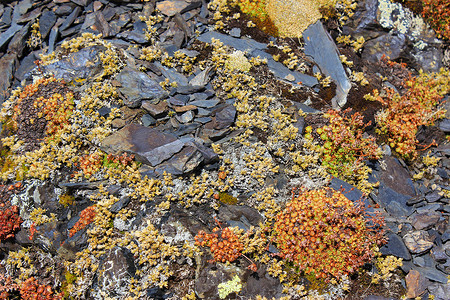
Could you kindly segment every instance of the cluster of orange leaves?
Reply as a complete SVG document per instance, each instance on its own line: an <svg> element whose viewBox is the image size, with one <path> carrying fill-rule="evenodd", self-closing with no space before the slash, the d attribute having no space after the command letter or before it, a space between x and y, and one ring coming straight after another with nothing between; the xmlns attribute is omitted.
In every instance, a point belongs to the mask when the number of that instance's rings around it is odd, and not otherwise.
<svg viewBox="0 0 450 300"><path fill-rule="evenodd" d="M13 283L11 278L9 277L5 279L3 276L0 276L0 300L14 299L16 298L12 298L17 290L20 294L20 299L27 300L57 300L62 299L62 294L54 294L51 287L47 285L43 285L39 284L37 280L33 277L29 278L20 285Z"/></svg>
<svg viewBox="0 0 450 300"><path fill-rule="evenodd" d="M380 134L386 134L390 147L404 158L411 160L415 159L418 155L416 148L419 142L416 138L418 127L423 125L428 126L433 125L434 121L445 116L445 110L440 109L436 109L444 95L450 91L450 71L442 69L439 73L432 73L428 74L421 72L417 77L410 77L405 84L407 91L402 95L391 89L386 89L386 96L381 97L377 90L373 90L373 95L366 95L367 99L378 101L384 105L384 109L376 115L376 120L378 127L376 132Z"/></svg>
<svg viewBox="0 0 450 300"><path fill-rule="evenodd" d="M233 262L242 255L243 245L239 240L235 233L228 227L222 229L218 227L213 228L213 233L209 234L202 230L195 236L196 245L199 246L205 247L205 246L209 247L213 255L215 261L220 262Z"/></svg>
<svg viewBox="0 0 450 300"><path fill-rule="evenodd" d="M73 111L74 107L74 96L72 92L67 92L64 96L58 93L54 93L53 95L48 98L40 97L34 101L34 107L42 109L42 112L38 114L38 117L43 117L47 120L46 133L47 135L51 135L56 133L62 129L69 124L69 118Z"/></svg>
<svg viewBox="0 0 450 300"><path fill-rule="evenodd" d="M19 209L16 205L0 210L0 241L5 240L9 238L14 237L16 231L20 230L20 226L23 221L19 214Z"/></svg>
<svg viewBox="0 0 450 300"><path fill-rule="evenodd" d="M71 237L77 233L79 231L83 229L87 226L93 222L96 214L96 209L95 205L93 205L89 207L80 212L80 218L75 224L69 231L69 237Z"/></svg>
<svg viewBox="0 0 450 300"><path fill-rule="evenodd" d="M422 0L423 8L422 12L422 16L435 30L438 35L446 39L450 39L450 2L447 0Z"/></svg>
<svg viewBox="0 0 450 300"><path fill-rule="evenodd" d="M354 203L345 197L341 192L326 188L308 191L301 190L298 195L293 197L284 210L278 214L273 229L273 239L279 251L278 256L291 262L303 272L322 279L340 278L354 272L365 263L374 258L376 246L385 242L384 233L380 228L383 224L383 219L377 214L373 213L369 215L365 213L365 208L362 202Z"/></svg>

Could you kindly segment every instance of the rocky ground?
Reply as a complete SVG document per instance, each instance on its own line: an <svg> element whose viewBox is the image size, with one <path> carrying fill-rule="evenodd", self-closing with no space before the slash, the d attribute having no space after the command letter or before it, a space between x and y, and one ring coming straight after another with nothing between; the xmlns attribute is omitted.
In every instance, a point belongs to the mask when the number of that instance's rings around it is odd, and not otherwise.
<svg viewBox="0 0 450 300"><path fill-rule="evenodd" d="M2 103L0 215L0 299L18 299L40 294L45 300L61 297L73 299L219 299L220 284L230 283L229 299L398 299L402 298L449 299L450 249L449 205L450 107L447 94L439 103L448 112L432 125L418 128L419 156L414 159L403 159L376 130L375 116L383 110L382 104L362 97L375 89L392 88L402 94L409 77L450 67L450 48L419 17L400 5L386 0L354 1L351 18L344 7L308 27L301 38L276 38L261 30L236 7L223 8L224 1L169 0L161 1L22 0L0 4L0 99ZM263 238L291 198L292 188L318 189L324 185L343 192L352 201L363 199L370 213L382 213L388 242L380 248L380 258L369 261L355 274L327 283L304 275L275 255L279 250ZM324 143L314 134L316 149L307 138L308 125L314 130L329 123L323 113L331 109L351 108L362 115L366 126L364 136L374 135L383 155L363 163L373 171L365 177L356 172L340 179L329 175L316 150ZM232 263L221 263L207 247L196 246L194 237L201 231L208 233L217 228L234 228L232 235L239 236L245 250Z"/></svg>

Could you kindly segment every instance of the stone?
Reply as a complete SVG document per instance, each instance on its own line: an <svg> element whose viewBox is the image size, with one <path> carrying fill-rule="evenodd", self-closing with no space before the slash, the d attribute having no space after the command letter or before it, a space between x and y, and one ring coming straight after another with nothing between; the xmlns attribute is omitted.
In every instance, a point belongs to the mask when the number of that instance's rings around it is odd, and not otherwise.
<svg viewBox="0 0 450 300"><path fill-rule="evenodd" d="M141 121L143 126L148 127L152 125L156 124L156 120L149 114L146 114L142 116Z"/></svg>
<svg viewBox="0 0 450 300"><path fill-rule="evenodd" d="M405 279L407 288L406 298L414 298L418 297L424 293L427 287L430 283L430 281L423 276L417 271L416 270L412 270L406 275Z"/></svg>
<svg viewBox="0 0 450 300"><path fill-rule="evenodd" d="M189 110L178 116L177 114L176 119L181 123L187 123L193 120L194 116L194 114L193 112Z"/></svg>
<svg viewBox="0 0 450 300"><path fill-rule="evenodd" d="M161 63L157 62L153 63L161 72L164 76L164 77L169 79L171 83L172 82L176 82L179 86L185 86L189 85L188 80L184 75L172 69L166 68L167 67L161 65Z"/></svg>
<svg viewBox="0 0 450 300"><path fill-rule="evenodd" d="M39 31L43 40L45 40L48 36L52 28L56 22L57 18L56 14L52 11L44 11L41 16L39 20Z"/></svg>
<svg viewBox="0 0 450 300"><path fill-rule="evenodd" d="M189 104L191 105L177 106L174 107L175 112L179 113L188 112L186 111L196 110L197 108L197 106L193 105Z"/></svg>
<svg viewBox="0 0 450 300"><path fill-rule="evenodd" d="M137 71L130 68L125 68L118 74L117 74L115 79L122 85L119 87L119 91L126 97L124 104L131 108L134 108L140 106L143 100L150 100L154 103L158 103L161 99L164 99L168 97L167 93L157 82L152 79L146 74L142 72Z"/></svg>
<svg viewBox="0 0 450 300"><path fill-rule="evenodd" d="M405 47L406 42L406 38L404 34L395 34L391 32L390 33L383 35L371 40L367 41L364 45L364 49L362 53L362 58L367 61L374 63L380 61L383 55L389 56L391 60L399 58L401 53Z"/></svg>
<svg viewBox="0 0 450 300"><path fill-rule="evenodd" d="M131 199L129 196L125 196L121 198L120 199L120 200L116 202L112 205L110 206L109 211L113 213L117 213L122 209L124 208L130 203Z"/></svg>
<svg viewBox="0 0 450 300"><path fill-rule="evenodd" d="M234 122L236 115L236 109L234 105L233 105L227 104L229 105L226 105L222 108L213 111L213 114L215 114L215 124L214 129L218 130L226 128L229 128Z"/></svg>
<svg viewBox="0 0 450 300"><path fill-rule="evenodd" d="M199 150L193 143L186 143L186 145L181 151L177 153L166 162L159 165L156 170L161 176L165 171L174 175L179 175L189 173L195 170L204 160L202 153Z"/></svg>
<svg viewBox="0 0 450 300"><path fill-rule="evenodd" d="M434 283L429 286L428 289L431 294L434 295L434 300L448 300L448 295L450 295L450 282L446 282L448 283L442 284Z"/></svg>
<svg viewBox="0 0 450 300"><path fill-rule="evenodd" d="M438 123L440 124L438 125L440 130L447 134L450 133L450 119L444 119Z"/></svg>
<svg viewBox="0 0 450 300"><path fill-rule="evenodd" d="M14 77L19 81L23 81L26 77L31 78L31 75L26 73L28 73L36 67L36 65L34 62L38 59L37 52L32 52L24 58L22 60L19 66L16 71L15 70Z"/></svg>
<svg viewBox="0 0 450 300"><path fill-rule="evenodd" d="M195 86L191 85L187 84L189 85L180 85L176 87L176 92L179 94L187 95L202 91L203 91L205 87L201 85L197 85Z"/></svg>
<svg viewBox="0 0 450 300"><path fill-rule="evenodd" d="M0 49L2 49L11 39L15 34L23 28L23 25L19 25L14 23L4 32L0 34Z"/></svg>
<svg viewBox="0 0 450 300"><path fill-rule="evenodd" d="M232 37L228 35L219 33L215 31L209 31L200 35L197 40L204 42L212 44L212 39L217 39L226 45L234 48L241 51L245 52L245 51L249 52L253 56L257 56L258 54L252 51L258 50L262 50L266 48L266 44L257 42L251 39L243 38L244 39L236 38ZM266 52L260 51L264 53Z"/></svg>
<svg viewBox="0 0 450 300"><path fill-rule="evenodd" d="M240 38L241 34L241 29L239 28L233 28L230 30L230 34L232 37L239 38Z"/></svg>
<svg viewBox="0 0 450 300"><path fill-rule="evenodd" d="M92 46L80 50L79 52L70 53L67 57L49 65L41 67L46 72L52 73L57 79L62 79L69 83L80 84L84 83L86 79L93 78L102 71L102 63L98 58L98 54L106 50L106 48L102 46Z"/></svg>
<svg viewBox="0 0 450 300"><path fill-rule="evenodd" d="M380 252L384 255L392 255L396 257L401 258L405 260L411 260L411 255L408 250L408 249L400 236L396 235L398 234L389 233L387 237L388 237L388 242L380 248Z"/></svg>
<svg viewBox="0 0 450 300"><path fill-rule="evenodd" d="M168 105L166 101L161 101L157 104L154 104L150 101L143 101L141 107L148 111L151 116L157 119L162 117L166 115L168 111Z"/></svg>
<svg viewBox="0 0 450 300"><path fill-rule="evenodd" d="M15 5L14 6L12 17L12 22L14 23L18 21L22 15L23 15L33 6L32 4L32 0L21 0Z"/></svg>
<svg viewBox="0 0 450 300"><path fill-rule="evenodd" d="M59 28L60 31L63 31L69 28L81 12L81 8L78 6L77 5L70 14L64 21Z"/></svg>
<svg viewBox="0 0 450 300"><path fill-rule="evenodd" d="M305 41L305 54L312 57L313 59L318 65L322 73L331 78L336 85L336 96L332 99L333 109L341 108L346 104L348 92L350 91L351 85L350 81L346 74L339 57L339 52L334 42L329 35L320 21L317 22L309 26L303 33L303 37Z"/></svg>
<svg viewBox="0 0 450 300"><path fill-rule="evenodd" d="M446 254L443 248L435 246L435 247L432 248L430 252L431 257L437 262L440 263L445 263L449 257Z"/></svg>
<svg viewBox="0 0 450 300"><path fill-rule="evenodd" d="M433 247L433 243L430 239L428 232L421 230L423 231L416 231L406 234L403 238L405 244L411 253L417 254L421 254L426 252L432 248Z"/></svg>
<svg viewBox="0 0 450 300"><path fill-rule="evenodd" d="M189 3L185 1L179 0L164 0L166 1L158 2L156 6L158 8L157 9L167 16L171 17L177 15L175 14L179 13L189 6Z"/></svg>
<svg viewBox="0 0 450 300"><path fill-rule="evenodd" d="M211 70L211 68L206 68L206 69L197 74L194 78L189 81L189 85L194 86L205 86L209 81L210 80L209 73Z"/></svg>
<svg viewBox="0 0 450 300"><path fill-rule="evenodd" d="M442 213L438 212L429 212L427 213L417 214L413 217L412 226L417 230L425 230L429 229L435 225L439 220L442 215Z"/></svg>
<svg viewBox="0 0 450 300"><path fill-rule="evenodd" d="M30 27L30 23L28 23L16 33L9 43L7 52L14 53L16 53L18 57L22 57L23 52L27 45L26 42Z"/></svg>
<svg viewBox="0 0 450 300"><path fill-rule="evenodd" d="M18 64L17 55L13 53L8 54L4 55L0 58L0 71L2 75L0 78L0 104L4 102L8 98L10 89L12 85L13 76L15 72L17 64Z"/></svg>
<svg viewBox="0 0 450 300"><path fill-rule="evenodd" d="M433 267L424 267L422 268L417 268L417 272L418 271L425 277L432 281L433 281L445 284L448 282L448 279L446 274L440 271Z"/></svg>
<svg viewBox="0 0 450 300"><path fill-rule="evenodd" d="M113 249L109 250L101 263L99 267L99 271L98 284L100 289L118 296L127 294L128 290L128 283L135 274L136 272L133 255L127 248L115 247Z"/></svg>
<svg viewBox="0 0 450 300"><path fill-rule="evenodd" d="M154 167L164 161L170 158L181 150L186 142L178 139L175 135L166 133L140 125L132 123L119 130L107 137L102 142L101 149L106 152L117 156L123 152L127 152L135 155L136 160Z"/></svg>
<svg viewBox="0 0 450 300"><path fill-rule="evenodd" d="M220 100L218 99L212 99L210 100L197 100L189 102L190 105L194 105L198 107L205 108L211 108L219 104Z"/></svg>
<svg viewBox="0 0 450 300"><path fill-rule="evenodd" d="M41 17L41 12L42 8L37 8L24 14L20 17L17 21L18 24L22 24L27 23L31 21L34 22L40 15Z"/></svg>

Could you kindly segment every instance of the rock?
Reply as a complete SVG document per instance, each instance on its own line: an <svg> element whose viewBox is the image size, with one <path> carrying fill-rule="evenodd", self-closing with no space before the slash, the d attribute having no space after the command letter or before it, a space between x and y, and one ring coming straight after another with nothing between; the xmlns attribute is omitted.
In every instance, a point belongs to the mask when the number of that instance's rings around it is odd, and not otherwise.
<svg viewBox="0 0 450 300"><path fill-rule="evenodd" d="M309 26L303 33L303 37L305 41L305 54L311 56L318 65L322 73L330 77L336 83L336 95L332 100L333 108L341 108L346 104L348 92L350 91L351 85L350 81L348 78L340 60L338 49L320 21L317 22Z"/></svg>
<svg viewBox="0 0 450 300"><path fill-rule="evenodd" d="M179 0L164 0L166 1L158 2L156 6L158 8L157 9L167 16L171 17L177 15L175 14L179 13L189 6L189 3L185 1Z"/></svg>
<svg viewBox="0 0 450 300"><path fill-rule="evenodd" d="M214 129L218 130L226 128L229 128L234 122L236 115L236 109L234 105L225 105L224 107L217 110L214 110L213 113L215 113L215 124Z"/></svg>
<svg viewBox="0 0 450 300"><path fill-rule="evenodd" d="M187 123L193 120L194 116L194 114L191 110L184 112L182 115L176 116L176 119L181 123Z"/></svg>
<svg viewBox="0 0 450 300"><path fill-rule="evenodd" d="M39 20L39 31L43 40L45 40L48 36L53 26L56 22L57 18L56 14L52 11L44 11L41 16Z"/></svg>
<svg viewBox="0 0 450 300"><path fill-rule="evenodd" d="M406 40L405 35L401 34L395 35L393 33L389 33L368 41L364 45L364 49L362 53L362 57L363 59L374 63L380 61L383 55L389 56L388 57L393 60L399 58L406 44Z"/></svg>
<svg viewBox="0 0 450 300"><path fill-rule="evenodd" d="M266 48L266 44L260 43L255 41L251 39L243 38L241 39L232 37L228 35L222 34L215 31L209 31L201 35L197 38L200 41L212 44L212 38L219 40L226 45L234 48L243 52L247 51L253 56L257 56L258 54L252 52L258 50L262 50Z"/></svg>
<svg viewBox="0 0 450 300"><path fill-rule="evenodd" d="M27 35L28 35L30 27L29 23L26 25L20 30L16 33L9 43L7 52L14 53L16 53L19 58L21 58L24 50L26 46Z"/></svg>
<svg viewBox="0 0 450 300"><path fill-rule="evenodd" d="M197 108L197 106L193 105L185 105L183 106L175 106L174 108L175 112L179 113L188 112L186 111L196 110Z"/></svg>
<svg viewBox="0 0 450 300"><path fill-rule="evenodd" d="M450 282L443 284L434 283L429 286L428 289L431 294L434 295L434 300L448 300L448 295L450 295Z"/></svg>
<svg viewBox="0 0 450 300"><path fill-rule="evenodd" d="M41 8L37 8L33 10L28 12L29 13L24 14L16 21L18 24L22 24L27 23L31 21L34 22L41 14Z"/></svg>
<svg viewBox="0 0 450 300"><path fill-rule="evenodd" d="M114 203L109 209L109 211L113 213L117 213L122 209L124 208L130 203L131 199L129 196L125 196L121 198L120 199L120 200Z"/></svg>
<svg viewBox="0 0 450 300"><path fill-rule="evenodd" d="M22 15L23 15L33 6L32 4L32 0L21 0L23 1L19 1L15 6L14 4L14 8L12 16L12 21L13 23L18 21Z"/></svg>
<svg viewBox="0 0 450 300"><path fill-rule="evenodd" d="M152 104L152 102L148 101L143 101L142 104L142 108L149 112L150 115L155 118L160 118L166 115L168 111L168 105L166 101L161 101L157 104Z"/></svg>
<svg viewBox="0 0 450 300"><path fill-rule="evenodd" d="M204 86L208 83L210 79L209 77L209 73L211 70L211 68L207 68L196 75L194 78L189 81L189 85L194 86Z"/></svg>
<svg viewBox="0 0 450 300"><path fill-rule="evenodd" d="M146 114L142 116L141 121L143 125L143 126L148 127L152 125L156 124L156 120L149 114Z"/></svg>
<svg viewBox="0 0 450 300"><path fill-rule="evenodd" d="M415 270L411 270L407 275L405 278L407 289L406 297L409 298L414 298L418 297L423 294L430 283L428 279L427 279L423 276L417 271Z"/></svg>
<svg viewBox="0 0 450 300"><path fill-rule="evenodd" d="M411 260L411 255L406 247L404 242L403 241L398 235L392 233L388 234L388 243L381 247L380 252L384 255L392 255L396 257L401 258L405 260Z"/></svg>
<svg viewBox="0 0 450 300"><path fill-rule="evenodd" d="M190 84L186 85L177 86L175 91L179 94L187 95L195 93L204 90L204 86L199 85L195 86L189 85Z"/></svg>
<svg viewBox="0 0 450 300"><path fill-rule="evenodd" d="M24 58L22 60L19 66L16 71L15 70L14 77L19 81L21 81L27 78L27 79L31 79L31 75L28 73L36 67L36 65L34 62L38 59L37 52L32 52Z"/></svg>
<svg viewBox="0 0 450 300"><path fill-rule="evenodd" d="M2 75L0 78L0 104L4 102L8 98L10 89L12 85L13 75L16 69L18 62L16 54L12 53L4 55L0 58L0 71Z"/></svg>
<svg viewBox="0 0 450 300"><path fill-rule="evenodd" d="M117 297L126 295L128 291L128 283L135 274L136 270L136 267L134 263L133 255L127 248L115 247L113 249L109 250L99 267L98 285L101 290L106 291Z"/></svg>
<svg viewBox="0 0 450 300"><path fill-rule="evenodd" d="M443 119L443 120L439 122L439 129L445 133L447 134L450 133L450 119Z"/></svg>
<svg viewBox="0 0 450 300"><path fill-rule="evenodd" d="M119 87L119 91L126 97L124 104L131 108L134 108L140 106L143 100L152 100L152 103L158 103L162 99L169 97L167 93L157 82L150 78L147 74L128 68L124 68L118 75L117 73L116 80L121 83L121 87Z"/></svg>
<svg viewBox="0 0 450 300"><path fill-rule="evenodd" d="M417 271L419 271L421 275L433 281L445 284L448 282L448 279L446 274L440 271L433 267L426 267L422 268L417 268Z"/></svg>
<svg viewBox="0 0 450 300"><path fill-rule="evenodd" d="M423 231L417 231L406 234L403 238L405 244L411 253L418 254L424 253L431 249L433 247L433 243L430 239L428 232L421 230Z"/></svg>
<svg viewBox="0 0 450 300"><path fill-rule="evenodd" d="M442 215L442 213L438 212L427 212L429 213L425 213L414 215L412 223L413 227L417 230L425 230L429 229L435 225L439 220Z"/></svg>
<svg viewBox="0 0 450 300"><path fill-rule="evenodd" d="M148 165L155 166L168 159L181 150L185 143L173 135L132 123L128 125L104 139L101 147L105 152L117 155L123 152L127 152L135 155L136 159L141 162Z"/></svg>
<svg viewBox="0 0 450 300"><path fill-rule="evenodd" d="M430 252L431 257L437 262L440 263L445 263L449 257L446 255L444 249L440 247L436 247L436 245Z"/></svg>
<svg viewBox="0 0 450 300"><path fill-rule="evenodd" d="M196 169L204 160L204 158L201 152L193 143L186 143L184 148L179 152L177 153L166 162L161 164L156 168L156 172L161 175L165 172L175 175L179 175L189 173Z"/></svg>
<svg viewBox="0 0 450 300"><path fill-rule="evenodd" d="M98 58L98 54L106 50L106 48L102 46L92 46L80 50L79 52L70 53L67 57L56 62L42 67L44 72L52 73L57 79L62 79L69 83L79 84L83 83L88 78L92 78L99 74L102 70L102 63Z"/></svg>
<svg viewBox="0 0 450 300"><path fill-rule="evenodd" d="M69 28L78 16L81 11L81 8L78 6L77 5L70 14L64 21L59 28L60 31L63 31Z"/></svg>
<svg viewBox="0 0 450 300"><path fill-rule="evenodd" d="M300 73L301 72L293 71L291 70L281 63L274 60L271 55L263 51L259 50L256 50L251 53L255 56L261 56L259 57L267 59L267 65L269 69L277 78L282 79L290 75L295 77L293 85L294 86L298 87L302 85L309 87L313 87L319 83L315 77Z"/></svg>
<svg viewBox="0 0 450 300"><path fill-rule="evenodd" d="M187 86L189 85L188 80L184 75L172 69L169 69L164 66L162 66L160 62L155 62L154 64L161 72L164 76L164 77L169 79L171 83L172 82L176 82L179 86Z"/></svg>
<svg viewBox="0 0 450 300"><path fill-rule="evenodd" d="M239 28L233 28L230 30L230 34L232 37L239 38L240 38L241 34L241 29Z"/></svg>
<svg viewBox="0 0 450 300"><path fill-rule="evenodd" d="M0 34L0 49L2 49L10 40L15 34L23 28L23 25L19 25L14 23L4 32Z"/></svg>
<svg viewBox="0 0 450 300"><path fill-rule="evenodd" d="M212 99L208 100L197 100L189 102L190 105L192 105L203 108L211 108L219 104L220 100L218 99Z"/></svg>

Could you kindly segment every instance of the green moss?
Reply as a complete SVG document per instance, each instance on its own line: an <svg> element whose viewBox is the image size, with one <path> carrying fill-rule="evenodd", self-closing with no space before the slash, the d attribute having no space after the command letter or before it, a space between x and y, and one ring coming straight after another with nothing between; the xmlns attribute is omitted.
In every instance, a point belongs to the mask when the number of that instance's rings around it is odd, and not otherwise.
<svg viewBox="0 0 450 300"><path fill-rule="evenodd" d="M225 204L234 205L236 204L238 200L237 198L232 196L229 194L224 192L220 192L219 195L219 201Z"/></svg>

